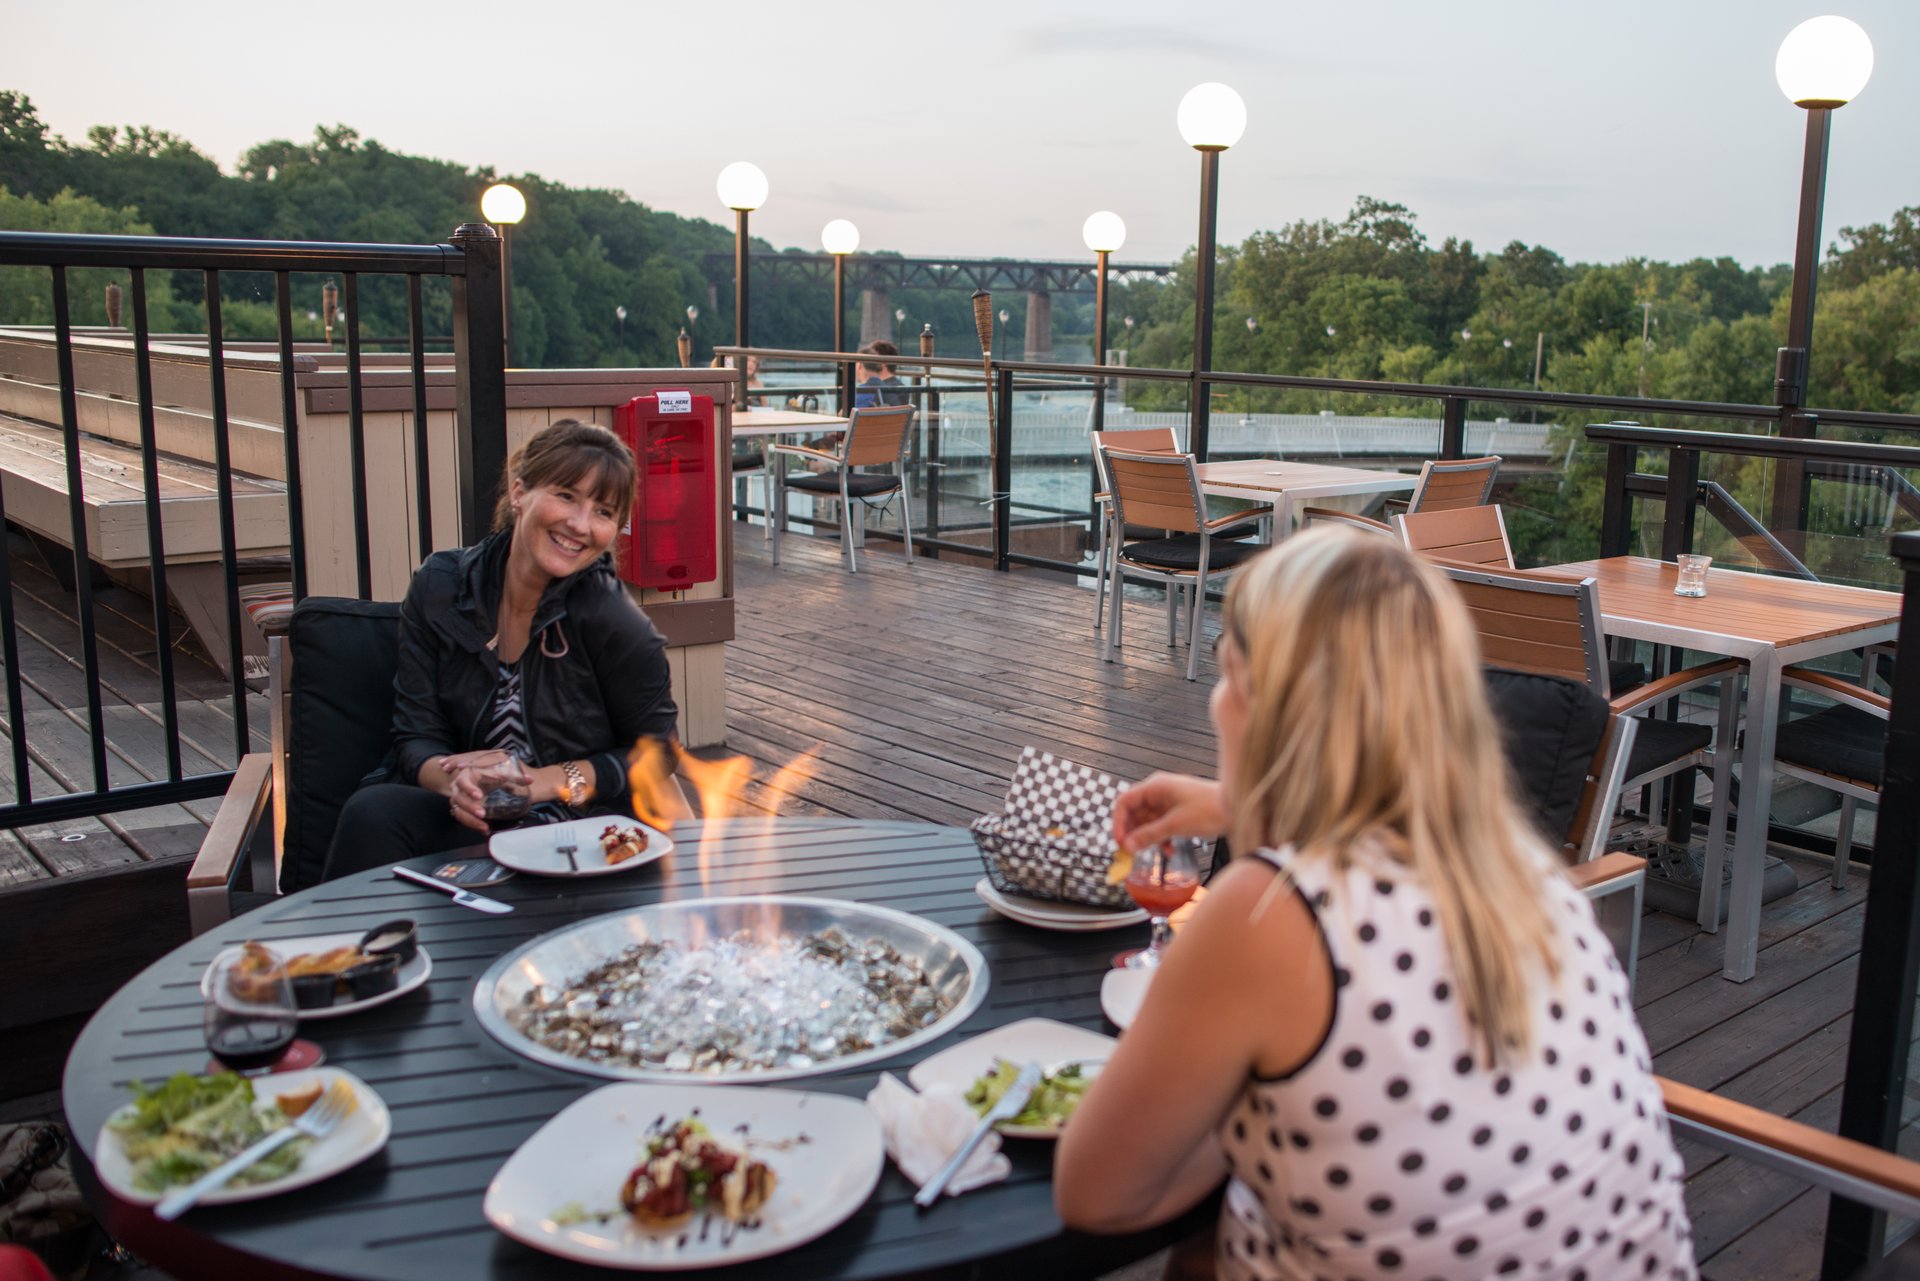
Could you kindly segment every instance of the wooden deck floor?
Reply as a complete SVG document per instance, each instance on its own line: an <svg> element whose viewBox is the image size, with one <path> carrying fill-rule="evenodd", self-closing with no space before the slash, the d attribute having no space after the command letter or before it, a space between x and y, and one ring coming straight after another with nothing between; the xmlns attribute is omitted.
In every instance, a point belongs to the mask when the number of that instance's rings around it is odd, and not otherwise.
<svg viewBox="0 0 1920 1281"><path fill-rule="evenodd" d="M897 549L878 542L858 577L841 573L834 543L792 536L778 569L768 563L758 528L736 528L737 639L728 650L729 749L750 757L761 780L803 752L816 752L814 776L781 801L754 782L735 799L746 808L961 824L999 806L1021 746L1034 745L1131 779L1157 768L1212 772L1206 698L1215 669L1205 647L1198 683L1183 680L1184 652L1166 648L1164 611L1146 599L1128 602L1127 645L1118 664L1103 662L1088 589L1051 573L997 574L970 557L905 564ZM1719 978L1720 942L1681 919L1654 913L1644 919L1638 988L1639 1011L1662 1074L1830 1129L1836 1121L1866 882L1857 871L1842 892L1826 887L1824 863L1792 860L1802 888L1765 909L1758 977L1740 986ZM1689 1202L1705 1276L1732 1281L1815 1276L1827 1198L1753 1166L1689 1149ZM32 691L27 718L45 786L88 777L73 603L27 555L11 557L23 624L22 672ZM0 884L191 852L214 808L212 802L0 834ZM160 757L152 637L144 600L112 591L101 600L102 668L118 702L108 713L116 778L151 776ZM232 717L223 681L189 656L181 661L182 713L197 769L232 761ZM264 701L250 699L255 742L265 743Z"/></svg>

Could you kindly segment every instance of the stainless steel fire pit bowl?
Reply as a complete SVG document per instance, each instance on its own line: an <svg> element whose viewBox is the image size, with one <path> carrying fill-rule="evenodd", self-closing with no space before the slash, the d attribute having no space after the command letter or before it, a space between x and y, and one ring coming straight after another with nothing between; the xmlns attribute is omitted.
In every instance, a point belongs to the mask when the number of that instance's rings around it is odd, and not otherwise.
<svg viewBox="0 0 1920 1281"><path fill-rule="evenodd" d="M977 949L945 927L897 910L838 900L780 896L709 898L657 904L599 916L539 937L500 957L479 977L473 1004L481 1026L506 1047L533 1060L569 1071L624 1080L679 1082L759 1082L792 1079L855 1068L889 1059L935 1039L960 1025L982 1003L988 987L987 964ZM873 945L891 949L920 972L945 1008L933 1021L890 1039L842 1053L796 1054L767 1066L730 1063L713 1066L643 1064L588 1057L584 1046L571 1054L537 1040L528 1025L535 1008L553 1009L556 998L638 945L665 944L679 952L743 934L790 948L836 930L859 951ZM688 1023L641 1019L624 1025L635 1039L673 1039ZM765 1027L766 1015L739 1012L752 1003L717 999L711 1002L717 1020L737 1017L757 1030ZM780 1015L805 1002L774 1000ZM777 982L753 993L756 999L782 990ZM636 999L645 986L629 987L622 999ZM661 982L660 999L682 987ZM685 1045L689 1057L703 1046ZM581 1009L598 1016L582 997Z"/></svg>

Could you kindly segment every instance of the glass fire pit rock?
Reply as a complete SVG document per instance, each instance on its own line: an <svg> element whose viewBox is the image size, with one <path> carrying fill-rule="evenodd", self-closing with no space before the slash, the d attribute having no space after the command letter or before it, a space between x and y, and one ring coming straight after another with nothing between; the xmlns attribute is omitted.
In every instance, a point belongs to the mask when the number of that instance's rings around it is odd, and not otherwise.
<svg viewBox="0 0 1920 1281"><path fill-rule="evenodd" d="M945 928L901 911L836 900L758 895L662 903L600 916L534 939L495 961L477 982L473 1004L482 1027L508 1048L544 1064L597 1076L644 1081L775 1081L844 1070L890 1058L956 1028L985 999L987 966L977 949Z"/></svg>

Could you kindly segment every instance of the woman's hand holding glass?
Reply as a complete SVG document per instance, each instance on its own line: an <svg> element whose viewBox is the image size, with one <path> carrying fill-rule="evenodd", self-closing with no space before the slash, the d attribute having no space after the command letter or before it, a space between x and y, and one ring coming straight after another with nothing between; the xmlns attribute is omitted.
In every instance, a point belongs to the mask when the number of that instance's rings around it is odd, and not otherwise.
<svg viewBox="0 0 1920 1281"><path fill-rule="evenodd" d="M1177 836L1211 841L1226 834L1227 817L1220 783L1195 777L1162 772L1156 773L1121 793L1114 806L1113 835L1118 845L1135 853Z"/></svg>

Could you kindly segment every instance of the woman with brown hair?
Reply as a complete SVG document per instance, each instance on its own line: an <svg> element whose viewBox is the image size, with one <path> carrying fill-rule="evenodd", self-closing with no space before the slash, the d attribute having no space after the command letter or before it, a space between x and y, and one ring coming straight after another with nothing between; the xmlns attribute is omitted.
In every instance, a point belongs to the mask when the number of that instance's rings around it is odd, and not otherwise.
<svg viewBox="0 0 1920 1281"><path fill-rule="evenodd" d="M608 552L632 508L636 466L628 446L600 425L564 419L540 431L511 459L492 534L472 547L433 554L415 575L402 608L392 747L387 763L345 805L325 865L328 878L416 855L472 844L489 830L474 769L511 752L527 764L536 821L622 811L629 805L627 755L641 739L673 740L677 719L663 639L618 581ZM670 777L665 784L670 818L686 807Z"/></svg>
<svg viewBox="0 0 1920 1281"><path fill-rule="evenodd" d="M1327 529L1298 536L1243 570L1226 599L1220 678L1212 697L1220 780L1156 774L1120 797L1113 824L1118 842L1138 849L1175 836L1228 837L1241 856L1219 876L1161 965L1138 1016L1064 1134L1056 1161L1056 1203L1067 1224L1092 1231L1133 1230L1177 1216L1228 1179L1215 1256L1222 1277L1694 1277L1682 1177L1624 974L1586 904L1514 804L1465 609L1443 578L1394 543Z"/></svg>

